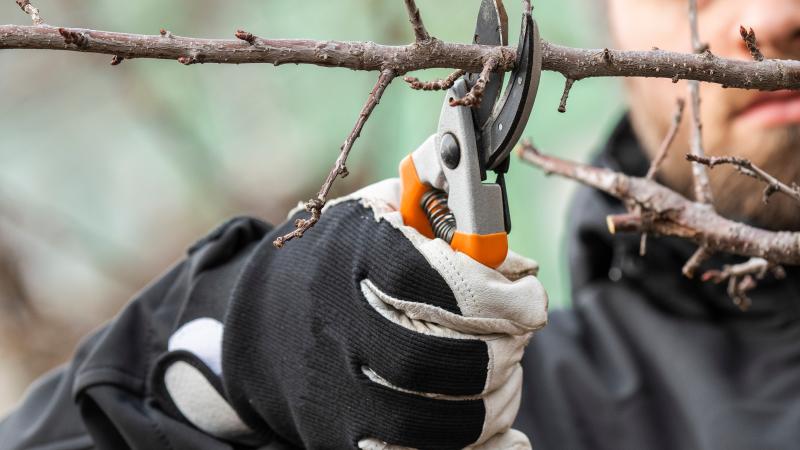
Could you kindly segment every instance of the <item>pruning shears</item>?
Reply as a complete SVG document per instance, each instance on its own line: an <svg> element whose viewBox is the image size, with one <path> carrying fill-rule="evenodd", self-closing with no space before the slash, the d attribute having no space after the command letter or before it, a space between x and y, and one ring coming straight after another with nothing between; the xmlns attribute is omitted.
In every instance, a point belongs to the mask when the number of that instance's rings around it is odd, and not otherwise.
<svg viewBox="0 0 800 450"><path fill-rule="evenodd" d="M400 210L405 223L429 238L441 238L450 244L452 248L469 256L487 266L496 268L505 260L508 250L508 235L511 225L505 181L505 175L509 167L511 151L521 137L535 100L541 72L542 58L538 27L527 10L523 18L515 68L510 74L506 89L501 96L504 74L491 73L479 106L472 108L465 106L450 106L450 99L464 97L479 79L479 73L468 73L456 81L447 93L438 124L438 131L400 163L400 174L402 189ZM508 45L507 17L502 0L482 0L473 42L485 45ZM494 182L486 182L489 170L497 175Z"/></svg>

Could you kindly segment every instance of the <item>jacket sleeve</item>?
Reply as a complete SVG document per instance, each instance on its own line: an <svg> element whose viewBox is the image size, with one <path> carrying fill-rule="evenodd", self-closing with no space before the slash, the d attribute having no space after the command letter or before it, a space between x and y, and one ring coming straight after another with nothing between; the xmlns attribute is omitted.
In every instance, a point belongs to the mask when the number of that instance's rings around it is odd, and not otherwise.
<svg viewBox="0 0 800 450"><path fill-rule="evenodd" d="M166 350L166 341L179 318L205 303L204 308L224 312L228 298L221 291L232 285L238 265L269 230L270 226L254 219L236 218L224 224L190 248L187 257L135 296L118 316L83 341L70 362L37 380L29 389L23 400L11 414L0 421L0 450L58 450L148 448L194 448L225 449L230 447L202 435L179 418L171 417L154 404L148 378L156 361Z"/></svg>
<svg viewBox="0 0 800 450"><path fill-rule="evenodd" d="M124 313L108 324L95 331L82 341L73 357L67 364L52 371L34 382L28 389L22 401L11 414L0 422L0 450L20 450L25 449L48 450L74 450L95 448L94 441L87 429L87 421L93 421L92 417L83 417L76 401L75 388L82 375L83 369L104 343L105 339L122 320L131 320ZM143 298L151 297L154 291L164 292L184 278L181 274L186 271L187 262L182 262L140 294L127 306L126 311ZM123 353L131 349L120 349Z"/></svg>
<svg viewBox="0 0 800 450"><path fill-rule="evenodd" d="M87 432L72 396L72 390L76 369L81 363L96 337L102 332L97 332L86 340L70 363L43 376L30 386L22 403L7 417L0 424L0 449L5 450L37 449L46 450L75 450L93 448L92 440Z"/></svg>

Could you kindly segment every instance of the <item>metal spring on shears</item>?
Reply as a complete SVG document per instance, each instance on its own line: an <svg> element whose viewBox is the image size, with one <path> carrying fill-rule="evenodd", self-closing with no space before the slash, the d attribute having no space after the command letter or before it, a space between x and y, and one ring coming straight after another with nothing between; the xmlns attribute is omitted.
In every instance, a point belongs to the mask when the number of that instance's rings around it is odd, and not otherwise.
<svg viewBox="0 0 800 450"><path fill-rule="evenodd" d="M422 196L421 202L421 206L426 215L436 237L442 239L448 243L450 243L456 230L456 222L454 214L448 207L447 200L447 193L441 190L435 189L431 189Z"/></svg>

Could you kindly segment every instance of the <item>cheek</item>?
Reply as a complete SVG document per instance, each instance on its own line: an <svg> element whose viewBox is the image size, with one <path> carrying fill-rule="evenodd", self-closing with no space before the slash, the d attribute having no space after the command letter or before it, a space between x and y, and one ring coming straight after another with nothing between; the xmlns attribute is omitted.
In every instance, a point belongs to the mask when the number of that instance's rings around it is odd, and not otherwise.
<svg viewBox="0 0 800 450"><path fill-rule="evenodd" d="M626 50L639 49L648 49L655 46L665 50L684 51L690 48L690 43L686 0L608 0L608 10L610 31L618 48Z"/></svg>

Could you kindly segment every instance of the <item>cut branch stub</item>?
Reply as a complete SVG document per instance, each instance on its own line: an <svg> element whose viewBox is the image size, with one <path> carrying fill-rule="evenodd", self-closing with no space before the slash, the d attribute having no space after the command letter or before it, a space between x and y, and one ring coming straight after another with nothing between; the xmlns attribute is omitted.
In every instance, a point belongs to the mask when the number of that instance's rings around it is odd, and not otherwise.
<svg viewBox="0 0 800 450"><path fill-rule="evenodd" d="M566 78L565 82L565 86L562 95L558 109L558 112L565 113L568 99L572 88L576 80L570 78Z"/></svg>

